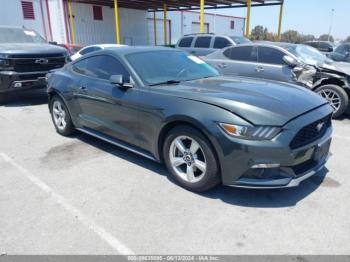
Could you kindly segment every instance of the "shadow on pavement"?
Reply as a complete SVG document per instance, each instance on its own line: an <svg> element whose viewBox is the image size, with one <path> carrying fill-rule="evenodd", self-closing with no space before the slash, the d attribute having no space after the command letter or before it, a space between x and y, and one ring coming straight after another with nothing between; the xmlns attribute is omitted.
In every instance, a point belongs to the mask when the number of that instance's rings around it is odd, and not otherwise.
<svg viewBox="0 0 350 262"><path fill-rule="evenodd" d="M317 174L301 183L299 187L282 189L269 189L265 190L251 189L233 188L225 186L217 188L209 192L202 194L203 196L214 199L220 199L226 203L240 206L264 208L278 208L294 206L313 192L322 184L328 172L329 171L325 168Z"/></svg>
<svg viewBox="0 0 350 262"><path fill-rule="evenodd" d="M23 107L37 105L47 104L48 100L46 89L37 89L35 90L31 90L19 92L11 93L9 93L7 97L6 102L0 105L0 106L11 107Z"/></svg>
<svg viewBox="0 0 350 262"><path fill-rule="evenodd" d="M328 170L326 168L316 175L303 182L299 187L295 188L267 190L242 189L225 186L219 186L211 191L199 194L203 197L220 200L228 204L247 207L270 208L278 208L294 206L313 192L321 185L327 174ZM79 133L74 137L81 141L108 153L159 174L163 176L167 176L171 182L176 183L173 179L168 176L168 172L162 164L157 163L138 155L100 140L81 133Z"/></svg>
<svg viewBox="0 0 350 262"><path fill-rule="evenodd" d="M168 172L162 164L158 163L141 156L119 147L108 143L101 140L85 134L80 132L73 138L76 138L83 142L95 147L105 152L113 155L117 157L128 161L129 162L137 165L164 176L167 176Z"/></svg>

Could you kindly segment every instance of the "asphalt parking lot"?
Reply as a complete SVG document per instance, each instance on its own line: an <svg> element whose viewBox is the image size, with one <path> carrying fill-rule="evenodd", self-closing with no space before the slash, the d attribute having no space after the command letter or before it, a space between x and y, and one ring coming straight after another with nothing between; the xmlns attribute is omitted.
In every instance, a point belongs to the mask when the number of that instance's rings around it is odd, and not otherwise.
<svg viewBox="0 0 350 262"><path fill-rule="evenodd" d="M48 111L45 92L26 93L19 98L12 98L9 104L0 108L0 253L13 254L221 254L350 254L350 248L350 160L350 118L334 121L333 155L328 164L326 170L306 181L299 188L265 191L238 189L221 186L206 194L195 194L182 189L167 178L167 172L163 166L129 152L82 134L69 138L65 138L55 133Z"/></svg>

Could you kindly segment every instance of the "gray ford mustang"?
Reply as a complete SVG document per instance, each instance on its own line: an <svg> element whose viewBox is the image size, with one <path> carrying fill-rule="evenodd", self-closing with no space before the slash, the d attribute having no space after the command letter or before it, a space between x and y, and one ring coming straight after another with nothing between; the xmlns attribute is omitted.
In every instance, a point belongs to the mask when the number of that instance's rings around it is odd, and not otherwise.
<svg viewBox="0 0 350 262"><path fill-rule="evenodd" d="M198 58L178 50L163 48L139 47L108 48L83 57L59 70L48 74L49 107L54 125L59 134L67 136L78 130L158 162L164 162L170 173L184 188L198 192L208 190L221 183L225 185L252 188L278 188L298 186L300 182L315 174L323 168L328 158L332 129L331 121L332 109L324 99L308 90L290 84L220 76L216 70Z"/></svg>

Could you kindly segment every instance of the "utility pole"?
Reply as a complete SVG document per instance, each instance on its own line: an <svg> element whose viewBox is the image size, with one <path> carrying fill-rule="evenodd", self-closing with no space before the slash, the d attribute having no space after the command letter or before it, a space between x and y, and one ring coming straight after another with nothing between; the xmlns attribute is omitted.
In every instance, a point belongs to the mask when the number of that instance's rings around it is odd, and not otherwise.
<svg viewBox="0 0 350 262"><path fill-rule="evenodd" d="M332 7L331 12L331 17L329 30L328 37L328 41L330 41L330 38L333 25L333 20L335 8L334 10Z"/></svg>

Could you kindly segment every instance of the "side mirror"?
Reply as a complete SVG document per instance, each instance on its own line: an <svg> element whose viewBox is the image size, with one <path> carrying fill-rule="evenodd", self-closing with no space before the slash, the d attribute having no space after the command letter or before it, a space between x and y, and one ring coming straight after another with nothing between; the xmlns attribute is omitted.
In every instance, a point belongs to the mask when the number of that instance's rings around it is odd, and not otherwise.
<svg viewBox="0 0 350 262"><path fill-rule="evenodd" d="M299 64L298 61L290 56L287 56L287 55L283 57L283 61L288 65L292 67L295 67Z"/></svg>
<svg viewBox="0 0 350 262"><path fill-rule="evenodd" d="M350 57L350 52L346 51L348 52L345 52L345 58L346 58Z"/></svg>
<svg viewBox="0 0 350 262"><path fill-rule="evenodd" d="M110 82L111 84L119 86L119 87L124 89L128 89L133 87L133 84L131 83L125 83L123 77L123 75L112 75L110 78Z"/></svg>
<svg viewBox="0 0 350 262"><path fill-rule="evenodd" d="M54 45L58 45L58 43L54 41L50 41L49 44Z"/></svg>

